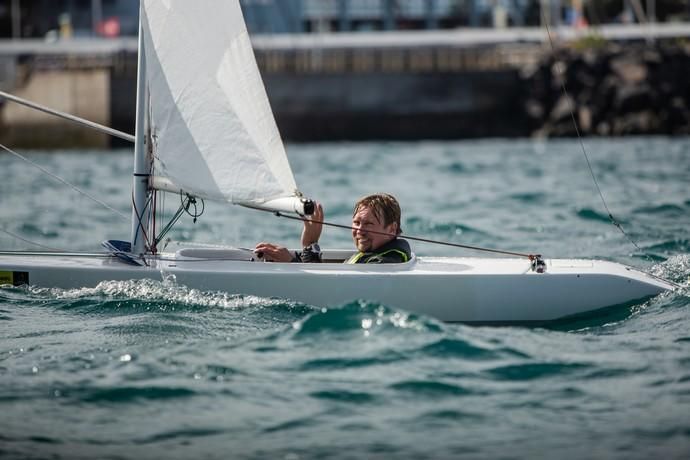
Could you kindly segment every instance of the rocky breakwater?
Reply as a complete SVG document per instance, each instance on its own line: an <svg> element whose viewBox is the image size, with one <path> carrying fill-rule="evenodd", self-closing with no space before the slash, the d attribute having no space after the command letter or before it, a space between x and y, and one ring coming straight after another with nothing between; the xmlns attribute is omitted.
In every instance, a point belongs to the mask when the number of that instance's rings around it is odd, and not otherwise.
<svg viewBox="0 0 690 460"><path fill-rule="evenodd" d="M525 107L534 136L563 137L576 135L571 115L571 107L581 134L607 136L664 134L662 135L690 135L690 45L677 43L669 44L607 44L587 49L563 48L545 57L534 67L523 72L525 87ZM563 90L563 83L567 91L567 96Z"/></svg>

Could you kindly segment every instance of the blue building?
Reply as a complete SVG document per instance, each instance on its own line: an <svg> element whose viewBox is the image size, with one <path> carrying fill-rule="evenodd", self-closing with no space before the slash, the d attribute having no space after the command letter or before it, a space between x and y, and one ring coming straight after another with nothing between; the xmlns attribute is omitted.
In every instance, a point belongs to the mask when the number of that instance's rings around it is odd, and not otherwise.
<svg viewBox="0 0 690 460"><path fill-rule="evenodd" d="M670 0L659 2L659 8L663 4L666 11L657 10L657 0L613 0L602 2L591 0L240 0L250 32L254 34L267 34L393 30L446 29L461 27L489 27L538 26L545 20L552 24L572 21L588 12L596 24L620 20L627 16L629 21L645 22L648 17L662 19L671 12L684 18L690 15L690 1ZM104 36L108 37L137 35L139 0L0 0L0 38L23 38Z"/></svg>

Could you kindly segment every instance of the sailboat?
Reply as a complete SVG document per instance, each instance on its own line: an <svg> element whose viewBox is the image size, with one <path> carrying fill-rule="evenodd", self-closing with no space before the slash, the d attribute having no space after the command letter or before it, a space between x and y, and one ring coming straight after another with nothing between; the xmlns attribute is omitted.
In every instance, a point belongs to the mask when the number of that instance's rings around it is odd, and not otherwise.
<svg viewBox="0 0 690 460"><path fill-rule="evenodd" d="M161 191L180 194L185 208L202 198L274 212L310 215L315 204L299 193L267 98L238 1L208 0L202 4L185 0L141 0L131 239L105 242L108 252L81 253L0 251L0 284L29 285L64 288L89 287L108 280L174 279L176 283L199 290L282 298L319 306L336 306L359 298L452 322L500 323L552 321L615 306L639 302L674 288L670 282L621 264L598 260L543 259L539 256L505 258L425 257L414 255L407 263L374 265L342 263L354 250L324 250L324 263L263 263L246 249L215 246L180 247L173 251L158 251L152 195Z"/></svg>

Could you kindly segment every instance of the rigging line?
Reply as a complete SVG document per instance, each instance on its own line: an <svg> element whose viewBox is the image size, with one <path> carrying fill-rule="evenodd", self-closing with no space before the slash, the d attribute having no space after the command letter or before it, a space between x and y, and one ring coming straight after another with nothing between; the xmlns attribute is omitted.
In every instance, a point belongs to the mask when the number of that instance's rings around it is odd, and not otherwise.
<svg viewBox="0 0 690 460"><path fill-rule="evenodd" d="M200 213L198 212L196 198L188 194L184 194L180 193L180 206L168 223L163 228L157 237L154 233L154 246L156 246L178 221L184 212L193 218L194 223L196 223L198 217L202 215L205 209L205 203L203 199L199 198L197 199L201 200L202 210ZM190 206L194 206L195 210L193 214L189 210Z"/></svg>
<svg viewBox="0 0 690 460"><path fill-rule="evenodd" d="M107 209L118 215L124 219L130 219L119 211L102 201L90 195L73 184L52 173L39 165L20 154L14 151L2 144L0 144L0 148L31 165L58 181L74 190Z"/></svg>
<svg viewBox="0 0 690 460"><path fill-rule="evenodd" d="M154 243L157 245L172 228L177 222L182 215L184 211L184 205L182 204L171 218L169 222L163 227L157 237L154 234Z"/></svg>
<svg viewBox="0 0 690 460"><path fill-rule="evenodd" d="M460 244L405 235L404 238L409 240L441 245L460 248L506 255L510 255L527 258L531 260L542 257L538 254L531 254L509 251L487 248ZM324 221L310 220L303 217L299 217L287 215L280 212L275 212L276 216L299 221L316 223L332 227L351 230L355 230L355 228L350 226L332 223ZM399 236L396 234L367 230L367 233L389 236ZM272 212L265 210L263 211Z"/></svg>
<svg viewBox="0 0 690 460"><path fill-rule="evenodd" d="M574 112L573 102L567 90L565 82L565 78L563 78L564 69L558 66L558 70L561 74L561 87L567 103L571 118L581 149L591 176L602 203L612 224L627 238L632 245L650 261L653 261L649 256L634 240L623 228L621 224L615 219L607 204L593 169L584 144ZM548 23L544 16L543 19L552 52L555 56L555 48Z"/></svg>
<svg viewBox="0 0 690 460"><path fill-rule="evenodd" d="M63 249L60 249L48 246L38 243L35 242L22 237L14 233L0 227L0 231L7 234L8 235L24 242L46 249L53 251L60 252L67 252Z"/></svg>

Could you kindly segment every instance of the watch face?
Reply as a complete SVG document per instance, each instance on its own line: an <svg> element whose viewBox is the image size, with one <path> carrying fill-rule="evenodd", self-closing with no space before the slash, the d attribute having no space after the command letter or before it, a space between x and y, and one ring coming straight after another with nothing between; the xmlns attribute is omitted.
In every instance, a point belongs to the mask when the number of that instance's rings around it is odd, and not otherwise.
<svg viewBox="0 0 690 460"><path fill-rule="evenodd" d="M319 253L321 252L320 245L319 247L318 243L312 243L312 244L307 247L307 248L310 252Z"/></svg>

